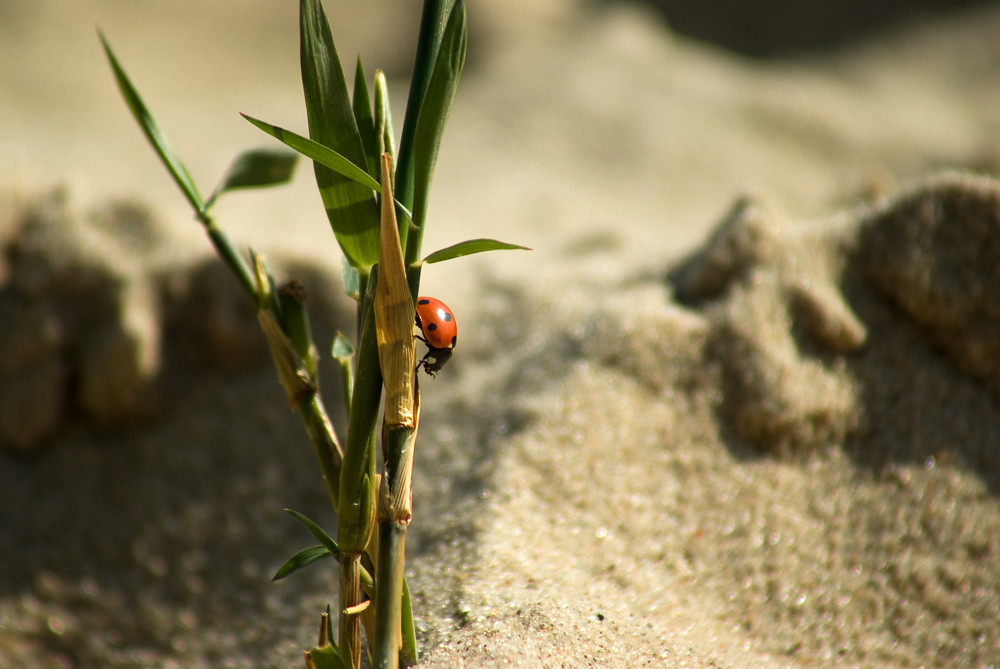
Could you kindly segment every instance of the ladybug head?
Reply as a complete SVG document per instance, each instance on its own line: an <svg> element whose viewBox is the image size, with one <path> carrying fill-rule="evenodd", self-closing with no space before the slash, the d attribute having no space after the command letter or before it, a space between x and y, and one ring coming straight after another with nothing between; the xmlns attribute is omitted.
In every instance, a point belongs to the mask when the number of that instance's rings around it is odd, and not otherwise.
<svg viewBox="0 0 1000 669"><path fill-rule="evenodd" d="M431 348L417 364L417 370L422 366L427 374L434 377L447 362L451 357L453 350L449 348L437 349Z"/></svg>

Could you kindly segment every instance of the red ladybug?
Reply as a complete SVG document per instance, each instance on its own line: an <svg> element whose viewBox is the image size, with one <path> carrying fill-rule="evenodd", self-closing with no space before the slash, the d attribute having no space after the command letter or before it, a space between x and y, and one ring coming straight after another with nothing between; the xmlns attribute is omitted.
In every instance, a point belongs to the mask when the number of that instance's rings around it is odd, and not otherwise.
<svg viewBox="0 0 1000 669"><path fill-rule="evenodd" d="M457 325L453 313L444 303L437 299L429 297L419 297L417 301L415 321L423 336L416 336L427 345L428 351L416 366L418 370L422 367L430 376L434 376L450 358L457 342Z"/></svg>

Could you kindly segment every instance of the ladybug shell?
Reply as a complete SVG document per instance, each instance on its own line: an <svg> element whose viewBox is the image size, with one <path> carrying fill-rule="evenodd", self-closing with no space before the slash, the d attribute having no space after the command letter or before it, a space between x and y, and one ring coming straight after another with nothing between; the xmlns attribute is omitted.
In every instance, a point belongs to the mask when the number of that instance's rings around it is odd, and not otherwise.
<svg viewBox="0 0 1000 669"><path fill-rule="evenodd" d="M416 324L421 330L429 349L453 349L457 342L457 324L451 310L442 302L436 298L426 297L419 297L416 306Z"/></svg>

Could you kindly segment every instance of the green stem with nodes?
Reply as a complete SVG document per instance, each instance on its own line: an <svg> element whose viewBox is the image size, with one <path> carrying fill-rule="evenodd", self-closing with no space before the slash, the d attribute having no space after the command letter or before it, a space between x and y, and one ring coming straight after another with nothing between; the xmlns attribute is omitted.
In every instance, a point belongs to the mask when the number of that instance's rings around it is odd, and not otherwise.
<svg viewBox="0 0 1000 669"><path fill-rule="evenodd" d="M225 262L245 290L252 299L257 300L257 293L251 272L243 256L235 249L227 236L216 224L213 218L205 212L198 212L197 217L199 221L203 226L212 244L220 258Z"/></svg>
<svg viewBox="0 0 1000 669"><path fill-rule="evenodd" d="M375 487L376 478L374 434L378 418L381 395L382 377L379 366L374 314L369 306L362 322L348 431L340 480L340 499L338 507L338 542L341 551L340 632L339 640L341 657L347 667L358 667L355 658L360 658L360 635L359 616L348 611L360 604L360 586L354 583L359 573L359 560L370 538L374 520L376 492ZM366 292L362 297L363 303L371 305L374 287L378 282L376 265L370 275Z"/></svg>
<svg viewBox="0 0 1000 669"><path fill-rule="evenodd" d="M380 482L377 512L379 542L376 575L374 665L380 669L398 668L402 644L401 627L405 533L411 517L411 488L413 456L419 416L419 392L415 369L415 344L413 330L414 305L410 296L392 201L386 197L383 201L380 236L379 275L374 304L380 365L385 388L385 403L382 432L383 472ZM383 183L388 183L392 160L385 154L382 160Z"/></svg>
<svg viewBox="0 0 1000 669"><path fill-rule="evenodd" d="M378 669L396 669L399 665L399 656L401 645L400 631L402 604L406 532L411 519L410 496L410 480L416 431L413 426L386 428L384 435L386 458L379 505L379 553L376 571L378 582L375 604L376 618L376 637L374 641L374 666Z"/></svg>

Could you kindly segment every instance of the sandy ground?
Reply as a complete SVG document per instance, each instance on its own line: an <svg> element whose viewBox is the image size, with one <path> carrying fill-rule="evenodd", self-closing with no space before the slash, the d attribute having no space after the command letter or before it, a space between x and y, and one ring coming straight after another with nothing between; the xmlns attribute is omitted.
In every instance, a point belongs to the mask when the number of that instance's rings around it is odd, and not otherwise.
<svg viewBox="0 0 1000 669"><path fill-rule="evenodd" d="M984 176L1000 167L1000 9L987 6L880 31L839 50L757 61L673 34L659 14L616 4L483 1L471 7L471 55L437 171L427 251L470 237L493 236L536 248L439 264L425 271L423 289L453 306L462 331L456 357L435 381L425 383L408 561L424 667L631 667L986 667L1000 662L1000 183ZM296 667L337 582L333 568L315 567L275 586L268 579L286 556L312 541L281 509L288 506L334 525L300 425L288 412L253 317L118 100L93 28L102 27L205 192L239 149L268 142L235 115L239 111L302 129L294 10L274 2L201 3L197 20L167 2L0 3L0 173L5 189L0 222L0 566L0 667ZM306 168L288 188L232 196L218 206L219 223L309 284L320 342L351 325L338 284L339 257ZM368 3L386 34L334 2L328 7L342 51L386 69L401 104L417 12L386 1ZM329 382L328 406L341 401Z"/></svg>

